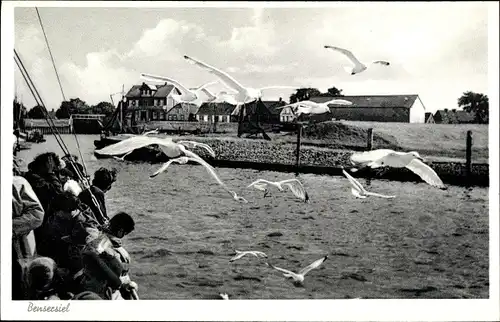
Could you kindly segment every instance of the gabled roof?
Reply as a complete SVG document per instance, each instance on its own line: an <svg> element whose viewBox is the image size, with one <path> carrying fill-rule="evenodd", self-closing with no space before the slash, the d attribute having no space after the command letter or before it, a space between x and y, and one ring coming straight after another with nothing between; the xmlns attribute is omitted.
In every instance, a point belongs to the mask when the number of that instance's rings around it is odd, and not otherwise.
<svg viewBox="0 0 500 322"><path fill-rule="evenodd" d="M222 102L218 103L203 103L198 110L197 114L209 115L213 115L214 111L214 107L215 109L215 114L218 115L230 115L235 108L237 106L228 103L226 102Z"/></svg>
<svg viewBox="0 0 500 322"><path fill-rule="evenodd" d="M155 93L151 96L145 96L143 97L148 97L163 98L168 96L174 88L174 86L172 85L167 84L161 85L151 85L144 83L140 85L133 85L131 89L129 90L125 96L125 97L130 98L140 98L141 96L141 89L146 88L147 88L153 91Z"/></svg>
<svg viewBox="0 0 500 322"><path fill-rule="evenodd" d="M435 114L434 119L436 119L441 123L457 124L462 123L471 123L475 121L475 115L472 113L467 112L462 110L438 110Z"/></svg>
<svg viewBox="0 0 500 322"><path fill-rule="evenodd" d="M418 98L418 94L410 94L408 95L368 95L352 96L330 97L313 97L309 99L312 101L318 103L323 103L337 98L340 99L347 100L353 103L352 105L339 105L329 104L330 107L354 107L393 108L399 107L400 108L411 108L417 98Z"/></svg>

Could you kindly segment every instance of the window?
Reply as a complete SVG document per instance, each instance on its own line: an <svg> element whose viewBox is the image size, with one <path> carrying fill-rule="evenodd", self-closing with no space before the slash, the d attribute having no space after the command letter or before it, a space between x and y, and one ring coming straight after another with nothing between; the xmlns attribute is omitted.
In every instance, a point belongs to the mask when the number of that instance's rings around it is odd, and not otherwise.
<svg viewBox="0 0 500 322"><path fill-rule="evenodd" d="M182 114L179 115L179 120L183 121L184 119L184 115Z"/></svg>
<svg viewBox="0 0 500 322"><path fill-rule="evenodd" d="M203 121L208 122L208 115L203 115Z"/></svg>
<svg viewBox="0 0 500 322"><path fill-rule="evenodd" d="M175 121L177 121L177 115L175 114L172 115L172 120Z"/></svg>
<svg viewBox="0 0 500 322"><path fill-rule="evenodd" d="M140 110L140 119L141 121L145 121L146 119L146 111L142 110L141 112Z"/></svg>

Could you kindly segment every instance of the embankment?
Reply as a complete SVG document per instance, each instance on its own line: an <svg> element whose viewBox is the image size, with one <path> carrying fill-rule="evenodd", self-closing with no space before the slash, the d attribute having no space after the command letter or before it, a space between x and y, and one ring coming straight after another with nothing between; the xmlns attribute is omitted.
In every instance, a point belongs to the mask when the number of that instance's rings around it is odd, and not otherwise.
<svg viewBox="0 0 500 322"><path fill-rule="evenodd" d="M213 165L219 167L253 168L259 170L272 170L276 171L310 173L320 174L341 175L342 171L341 167L348 168L352 166L349 160L350 155L355 151L347 150L340 150L310 146L302 146L300 153L300 165L298 169L295 164L296 160L296 145L284 142L230 138L195 137L191 139L211 145L216 155L215 159L211 159L203 149L196 148L195 152L206 158ZM469 186L467 185L489 186L489 164L472 164L471 171L468 177L465 163L459 162L441 161L433 160L426 162L441 178L447 184ZM399 169L391 168L380 168L378 169L362 169L355 173L357 177L367 177L383 179L418 182L422 179L406 168Z"/></svg>

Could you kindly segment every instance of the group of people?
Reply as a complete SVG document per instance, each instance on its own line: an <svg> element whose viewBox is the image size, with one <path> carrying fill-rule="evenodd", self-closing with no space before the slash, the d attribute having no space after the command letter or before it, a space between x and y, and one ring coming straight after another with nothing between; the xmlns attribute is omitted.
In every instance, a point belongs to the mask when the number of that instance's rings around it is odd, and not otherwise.
<svg viewBox="0 0 500 322"><path fill-rule="evenodd" d="M95 173L90 184L77 157L73 155L59 156L52 152L39 154L28 166L28 172L21 172L17 159L14 157L12 192L13 219L12 256L12 300L82 300L89 299L100 300L137 299L137 284L129 279L130 256L122 246L121 239L135 229L135 222L129 214L121 211L109 219L106 209L105 193L110 190L116 179L117 173L116 169L99 168Z"/></svg>

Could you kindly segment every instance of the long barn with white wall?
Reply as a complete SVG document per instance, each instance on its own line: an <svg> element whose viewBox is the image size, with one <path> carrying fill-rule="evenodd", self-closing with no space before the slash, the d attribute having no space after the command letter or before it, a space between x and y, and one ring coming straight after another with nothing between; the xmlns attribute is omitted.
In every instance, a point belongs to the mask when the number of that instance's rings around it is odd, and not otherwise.
<svg viewBox="0 0 500 322"><path fill-rule="evenodd" d="M352 105L341 105L329 104L332 119L341 120L363 121L386 122L421 123L425 123L425 107L418 94L412 94L410 95L374 95L344 96L340 98L347 100L353 103ZM313 97L310 100L318 103L322 103L334 99L334 97Z"/></svg>

